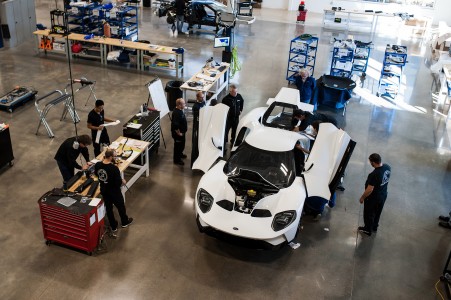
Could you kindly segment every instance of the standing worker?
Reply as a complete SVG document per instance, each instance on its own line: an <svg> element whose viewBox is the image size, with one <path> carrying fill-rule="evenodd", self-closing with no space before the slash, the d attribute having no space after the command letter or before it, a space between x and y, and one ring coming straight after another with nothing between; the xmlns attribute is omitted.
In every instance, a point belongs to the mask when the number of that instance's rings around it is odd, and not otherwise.
<svg viewBox="0 0 451 300"><path fill-rule="evenodd" d="M358 230L362 233L371 236L372 232L376 232L378 228L380 216L387 197L387 189L391 173L391 167L387 164L382 164L382 160L380 154L374 153L369 156L369 161L374 170L369 174L365 184L365 190L360 198L359 202L364 204L364 220L365 226L358 227Z"/></svg>
<svg viewBox="0 0 451 300"><path fill-rule="evenodd" d="M183 153L185 146L185 141L186 141L185 137L187 130L187 122L185 114L184 115L185 102L183 98L178 98L176 101L176 106L172 113L171 128L171 133L174 140L174 146L173 163L179 165L184 165L182 159L188 157Z"/></svg>
<svg viewBox="0 0 451 300"><path fill-rule="evenodd" d="M184 17L186 8L186 5L185 0L176 0L175 3L176 12L176 16L177 28L178 34L189 34L187 30L187 32L183 32Z"/></svg>
<svg viewBox="0 0 451 300"><path fill-rule="evenodd" d="M300 95L300 101L306 103L310 103L313 98L314 93L316 86L316 80L312 77L311 77L308 69L304 68L300 69L298 74L295 74L295 83L299 91Z"/></svg>
<svg viewBox="0 0 451 300"><path fill-rule="evenodd" d="M239 117L243 109L244 100L242 96L238 92L237 86L232 83L229 87L229 94L222 99L222 103L226 105L230 108L228 112L226 126L225 139L225 143L227 143L230 129L232 129L231 138L231 145L233 145L236 136L236 132L238 125L239 121Z"/></svg>
<svg viewBox="0 0 451 300"><path fill-rule="evenodd" d="M101 144L109 145L110 141L107 130L104 126L105 121L108 122L112 122L116 121L105 117L104 116L104 101L99 99L100 100L96 100L94 109L89 112L87 122L87 127L91 130L91 134L93 143L94 151L94 156L97 157L101 152ZM97 144L96 142L97 131L101 131L100 139Z"/></svg>
<svg viewBox="0 0 451 300"><path fill-rule="evenodd" d="M88 168L88 165L81 166L76 161L79 155L82 154L87 163L89 160L89 154L87 146L91 145L91 138L87 135L80 135L82 136L68 138L61 144L54 158L57 162L60 171L63 178L63 187L65 190L67 189L66 182L74 176L74 169L84 170Z"/></svg>
<svg viewBox="0 0 451 300"><path fill-rule="evenodd" d="M126 183L125 179L122 179L119 168L112 163L114 158L115 152L111 149L106 149L103 160L95 164L95 173L98 177L100 184L100 190L106 207L106 211L111 228L113 232L117 232L118 224L114 216L113 205L116 206L120 216L122 228L126 228L133 222L133 218L129 218L126 213L126 209L123 196L121 190L121 184L125 185Z"/></svg>

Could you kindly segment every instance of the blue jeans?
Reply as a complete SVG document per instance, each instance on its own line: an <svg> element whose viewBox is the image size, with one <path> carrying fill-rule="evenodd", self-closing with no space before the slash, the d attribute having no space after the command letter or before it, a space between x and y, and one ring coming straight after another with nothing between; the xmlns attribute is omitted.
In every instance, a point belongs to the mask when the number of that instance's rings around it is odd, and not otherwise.
<svg viewBox="0 0 451 300"><path fill-rule="evenodd" d="M177 25L177 29L178 33L182 33L183 32L184 16L185 15L177 15L176 17Z"/></svg>
<svg viewBox="0 0 451 300"><path fill-rule="evenodd" d="M59 168L61 174L63 178L63 188L66 189L66 182L70 180L74 175L74 170L73 168L69 168L63 163L59 161L57 161L57 164Z"/></svg>

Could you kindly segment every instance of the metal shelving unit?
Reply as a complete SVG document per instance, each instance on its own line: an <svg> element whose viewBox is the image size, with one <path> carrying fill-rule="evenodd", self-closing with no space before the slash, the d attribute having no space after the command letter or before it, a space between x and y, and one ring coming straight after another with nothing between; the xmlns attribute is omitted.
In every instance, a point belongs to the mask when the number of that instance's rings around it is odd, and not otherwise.
<svg viewBox="0 0 451 300"><path fill-rule="evenodd" d="M366 46L356 46L356 48L354 54L354 59L352 69L352 73L359 73L360 76L362 72L363 73L367 73L366 72L371 51L371 47L368 45L364 45Z"/></svg>
<svg viewBox="0 0 451 300"><path fill-rule="evenodd" d="M330 75L334 76L343 77L349 78L352 74L354 58L354 52L355 48L348 47L346 43L342 44L341 42L335 42L338 43L334 46L330 71Z"/></svg>
<svg viewBox="0 0 451 300"><path fill-rule="evenodd" d="M395 45L387 45L386 51L385 51L382 69L379 84L377 96L382 97L387 97L395 99L399 91L403 69L407 61L407 47L403 46Z"/></svg>
<svg viewBox="0 0 451 300"><path fill-rule="evenodd" d="M110 17L105 20L111 25L111 37L114 38L134 41L138 40L138 6L132 5L126 5L124 6L116 7L103 14Z"/></svg>
<svg viewBox="0 0 451 300"><path fill-rule="evenodd" d="M96 3L91 3L84 6L67 6L66 8L67 16L68 20L69 32L73 33L101 35L103 32L99 31L102 27L101 19L99 17L102 6Z"/></svg>
<svg viewBox="0 0 451 300"><path fill-rule="evenodd" d="M311 75L313 75L315 67L316 59L316 55L318 46L319 38L315 37L311 37L308 39L302 39L300 36L290 41L290 47L288 61L287 71L286 75L286 79L291 83L295 81L293 75L297 73L301 68L305 68L309 69Z"/></svg>

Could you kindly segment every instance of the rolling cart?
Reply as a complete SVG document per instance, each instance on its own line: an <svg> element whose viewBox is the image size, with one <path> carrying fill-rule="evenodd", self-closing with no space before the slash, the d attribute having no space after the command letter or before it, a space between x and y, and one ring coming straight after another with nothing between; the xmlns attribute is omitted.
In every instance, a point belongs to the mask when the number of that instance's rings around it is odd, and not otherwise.
<svg viewBox="0 0 451 300"><path fill-rule="evenodd" d="M37 91L30 87L19 86L15 88L9 92L4 95L0 97L0 108L12 113L14 109L18 106L23 104L31 100L34 100L37 93Z"/></svg>

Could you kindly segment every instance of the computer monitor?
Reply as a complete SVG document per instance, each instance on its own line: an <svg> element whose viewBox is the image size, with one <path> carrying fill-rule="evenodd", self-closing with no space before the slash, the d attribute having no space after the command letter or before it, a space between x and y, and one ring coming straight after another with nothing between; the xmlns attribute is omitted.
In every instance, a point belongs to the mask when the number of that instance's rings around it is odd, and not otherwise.
<svg viewBox="0 0 451 300"><path fill-rule="evenodd" d="M228 47L230 44L230 37L218 37L220 38L215 38L214 42L214 46L215 48L224 47Z"/></svg>

